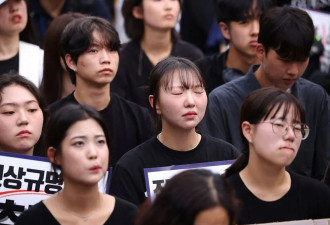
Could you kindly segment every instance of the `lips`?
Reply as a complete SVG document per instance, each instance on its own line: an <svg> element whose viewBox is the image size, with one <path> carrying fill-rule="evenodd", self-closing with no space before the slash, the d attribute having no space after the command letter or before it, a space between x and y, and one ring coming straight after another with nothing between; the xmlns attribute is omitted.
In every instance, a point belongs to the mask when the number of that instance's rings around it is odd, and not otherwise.
<svg viewBox="0 0 330 225"><path fill-rule="evenodd" d="M164 16L166 17L164 18L169 19L173 19L174 16L172 14L168 14Z"/></svg>
<svg viewBox="0 0 330 225"><path fill-rule="evenodd" d="M191 119L196 118L194 117L198 114L197 113L193 111L190 111L186 113L182 116L186 118Z"/></svg>
<svg viewBox="0 0 330 225"><path fill-rule="evenodd" d="M20 23L22 19L21 15L17 14L14 14L11 19L12 22L16 23Z"/></svg>
<svg viewBox="0 0 330 225"><path fill-rule="evenodd" d="M31 132L27 130L23 130L19 132L16 136L21 137L27 137L31 135Z"/></svg>
<svg viewBox="0 0 330 225"><path fill-rule="evenodd" d="M105 68L99 71L100 72L103 73L101 72L106 73L110 73L113 71L109 68Z"/></svg>
<svg viewBox="0 0 330 225"><path fill-rule="evenodd" d="M295 152L293 151L295 151L294 148L287 146L283 146L285 147L281 147L280 150L287 150Z"/></svg>
<svg viewBox="0 0 330 225"><path fill-rule="evenodd" d="M101 168L101 167L97 165L92 167L89 169L91 172L98 172Z"/></svg>
<svg viewBox="0 0 330 225"><path fill-rule="evenodd" d="M254 47L257 46L258 42L259 41L251 41L250 44L250 46Z"/></svg>

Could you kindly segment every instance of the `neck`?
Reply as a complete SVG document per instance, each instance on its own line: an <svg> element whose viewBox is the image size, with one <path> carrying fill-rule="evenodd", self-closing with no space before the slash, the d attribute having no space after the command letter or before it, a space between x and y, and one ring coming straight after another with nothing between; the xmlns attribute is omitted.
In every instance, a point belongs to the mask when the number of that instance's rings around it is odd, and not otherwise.
<svg viewBox="0 0 330 225"><path fill-rule="evenodd" d="M267 201L272 201L277 200L283 196L290 189L291 183L290 175L286 172L285 167L276 167L270 163L258 158L259 157L253 157L253 154L250 154L249 161L248 165L239 173L244 183L251 192L260 199Z"/></svg>
<svg viewBox="0 0 330 225"><path fill-rule="evenodd" d="M167 57L171 54L173 44L171 38L171 31L157 31L151 30L153 31L146 29L143 37L140 43L143 50L148 57L151 62L155 65L156 64L163 59Z"/></svg>
<svg viewBox="0 0 330 225"><path fill-rule="evenodd" d="M184 132L176 130L172 131L168 131L167 129L163 127L162 131L158 136L160 142L169 148L178 151L188 151L194 149L199 143L201 139L201 135L197 133L196 133L195 129L193 129L189 131Z"/></svg>
<svg viewBox="0 0 330 225"><path fill-rule="evenodd" d="M75 90L75 86L72 84L69 73L66 71L64 69L61 75L62 75L62 89L61 98L63 98L70 94Z"/></svg>
<svg viewBox="0 0 330 225"><path fill-rule="evenodd" d="M251 57L250 55L244 55L240 53L235 49L233 48L229 48L228 56L227 57L226 61L226 65L228 68L232 68L240 70L243 74L246 74L251 66L254 64L255 64L259 63L258 59L255 55L255 57Z"/></svg>
<svg viewBox="0 0 330 225"><path fill-rule="evenodd" d="M98 111L100 111L104 109L109 105L111 97L110 96L110 84L100 87L96 87L86 86L81 83L77 81L76 85L76 89L74 93L74 96L78 102L79 103L88 105L92 107Z"/></svg>
<svg viewBox="0 0 330 225"><path fill-rule="evenodd" d="M57 18L55 17L59 16L66 1L64 0L40 0L40 3L45 10L52 18Z"/></svg>
<svg viewBox="0 0 330 225"><path fill-rule="evenodd" d="M91 186L85 187L87 186L83 186L71 185L66 182L62 191L58 193L58 196L62 209L70 213L75 213L75 215L83 217L87 217L90 212L95 211L101 207L102 207L102 194L98 190L98 185Z"/></svg>
<svg viewBox="0 0 330 225"><path fill-rule="evenodd" d="M262 64L260 64L260 65L256 71L254 72L256 73L254 73L257 80L261 87L270 87L274 85L268 80Z"/></svg>
<svg viewBox="0 0 330 225"><path fill-rule="evenodd" d="M17 35L10 35L12 36L6 35L1 35L0 38L0 60L4 60L9 59L13 57L18 53L19 49L19 34L15 34Z"/></svg>

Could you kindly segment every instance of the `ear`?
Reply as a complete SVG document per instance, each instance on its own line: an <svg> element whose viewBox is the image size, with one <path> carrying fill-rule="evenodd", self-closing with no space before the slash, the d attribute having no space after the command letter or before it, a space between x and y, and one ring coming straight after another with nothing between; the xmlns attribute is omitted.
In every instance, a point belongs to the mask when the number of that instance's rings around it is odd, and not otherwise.
<svg viewBox="0 0 330 225"><path fill-rule="evenodd" d="M149 104L150 104L153 109L154 107L154 95L149 95ZM157 114L160 115L161 113L158 103L156 103L156 109L155 109Z"/></svg>
<svg viewBox="0 0 330 225"><path fill-rule="evenodd" d="M60 157L55 157L56 149L53 147L49 147L47 150L47 155L50 162L56 165L61 165L61 162Z"/></svg>
<svg viewBox="0 0 330 225"><path fill-rule="evenodd" d="M137 6L133 7L132 11L132 15L137 19L143 19L143 10L141 6Z"/></svg>
<svg viewBox="0 0 330 225"><path fill-rule="evenodd" d="M264 58L266 53L265 52L264 46L262 44L258 43L256 47L256 54L259 61L262 62Z"/></svg>
<svg viewBox="0 0 330 225"><path fill-rule="evenodd" d="M230 36L229 28L227 24L223 22L220 22L218 25L219 29L221 30L222 34L223 35L225 39L229 40L231 39Z"/></svg>
<svg viewBox="0 0 330 225"><path fill-rule="evenodd" d="M78 70L77 69L77 66L73 59L72 58L70 54L66 54L65 57L65 62L70 69L74 71Z"/></svg>
<svg viewBox="0 0 330 225"><path fill-rule="evenodd" d="M242 132L244 136L247 140L249 142L251 142L253 134L253 131L252 126L249 122L245 121L244 121L241 126Z"/></svg>

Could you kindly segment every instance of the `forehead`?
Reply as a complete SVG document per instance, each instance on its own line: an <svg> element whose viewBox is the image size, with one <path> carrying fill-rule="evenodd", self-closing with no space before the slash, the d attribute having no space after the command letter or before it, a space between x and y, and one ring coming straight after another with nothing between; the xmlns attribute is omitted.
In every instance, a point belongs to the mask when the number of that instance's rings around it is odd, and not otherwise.
<svg viewBox="0 0 330 225"><path fill-rule="evenodd" d="M175 70L168 72L162 77L161 81L161 85L166 88L170 88L174 86L183 86L187 88L193 86L197 85L201 85L202 83L200 79L195 71L191 69L175 69Z"/></svg>
<svg viewBox="0 0 330 225"><path fill-rule="evenodd" d="M36 97L27 89L21 85L13 84L3 88L3 89L1 93L1 103L13 102L24 101L28 101L33 100L37 101Z"/></svg>
<svg viewBox="0 0 330 225"><path fill-rule="evenodd" d="M283 103L281 106L278 104L274 106L269 115L268 118L273 119L281 119L290 122L294 121L295 122L300 121L300 115L298 110L293 103ZM265 119L267 119L266 117Z"/></svg>
<svg viewBox="0 0 330 225"><path fill-rule="evenodd" d="M87 119L78 121L72 124L68 130L67 133L66 137L71 138L78 136L100 135L104 135L104 133L102 127L93 119L89 118Z"/></svg>

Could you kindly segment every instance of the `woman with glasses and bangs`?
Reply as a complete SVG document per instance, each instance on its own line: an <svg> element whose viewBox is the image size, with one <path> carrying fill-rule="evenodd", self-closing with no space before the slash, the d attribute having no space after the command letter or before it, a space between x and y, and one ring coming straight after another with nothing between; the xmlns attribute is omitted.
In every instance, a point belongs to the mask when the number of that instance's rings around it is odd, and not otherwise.
<svg viewBox="0 0 330 225"><path fill-rule="evenodd" d="M309 132L309 127L305 123L305 112L302 106L294 96L289 93L276 88L271 87L269 88L263 88L252 92L243 102L240 113L241 136L245 147L242 154L227 170L225 174L241 202L241 212L238 220L238 224L264 223L295 220L311 219L330 218L330 189L319 181L286 170L286 167L290 165L295 158L302 140L307 139Z"/></svg>

